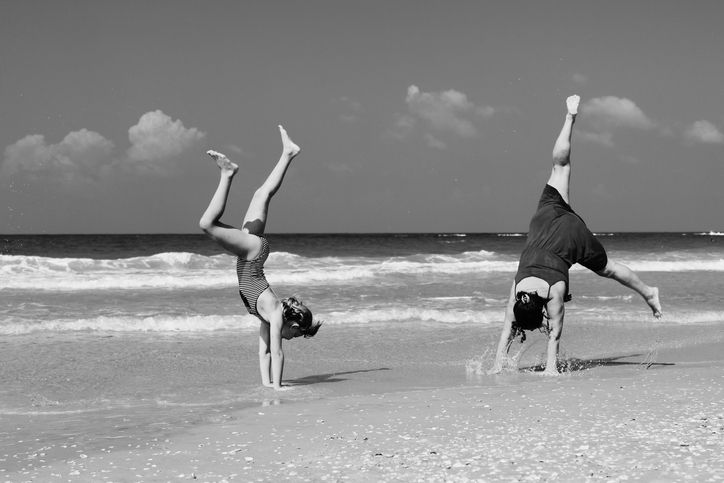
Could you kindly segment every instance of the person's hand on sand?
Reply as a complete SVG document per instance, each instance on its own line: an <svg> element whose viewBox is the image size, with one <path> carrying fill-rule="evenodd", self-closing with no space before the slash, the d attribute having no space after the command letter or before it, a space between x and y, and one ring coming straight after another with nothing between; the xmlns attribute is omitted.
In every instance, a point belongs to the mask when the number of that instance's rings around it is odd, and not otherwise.
<svg viewBox="0 0 724 483"><path fill-rule="evenodd" d="M546 369L540 373L544 376L551 377L551 376L555 377L560 375L560 372L555 367L551 368L546 367Z"/></svg>
<svg viewBox="0 0 724 483"><path fill-rule="evenodd" d="M570 96L566 99L566 103L568 111L568 113L574 116L578 114L578 108L580 100L580 96L576 95L571 95L573 96Z"/></svg>
<svg viewBox="0 0 724 483"><path fill-rule="evenodd" d="M496 364L487 371L486 372L487 375L494 375L499 374L501 373L503 368L502 367L500 364Z"/></svg>

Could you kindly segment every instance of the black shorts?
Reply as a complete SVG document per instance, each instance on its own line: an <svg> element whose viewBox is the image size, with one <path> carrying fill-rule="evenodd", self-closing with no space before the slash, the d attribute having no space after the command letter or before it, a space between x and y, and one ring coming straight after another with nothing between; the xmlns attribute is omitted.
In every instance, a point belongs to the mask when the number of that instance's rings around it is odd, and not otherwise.
<svg viewBox="0 0 724 483"><path fill-rule="evenodd" d="M568 236L566 242L570 243L569 252L574 256L573 263L577 263L585 267L594 272L599 272L606 267L608 260L607 254L604 247L591 231L587 227L581 218L577 214L573 213L569 215L564 215L562 223L568 227L564 231Z"/></svg>

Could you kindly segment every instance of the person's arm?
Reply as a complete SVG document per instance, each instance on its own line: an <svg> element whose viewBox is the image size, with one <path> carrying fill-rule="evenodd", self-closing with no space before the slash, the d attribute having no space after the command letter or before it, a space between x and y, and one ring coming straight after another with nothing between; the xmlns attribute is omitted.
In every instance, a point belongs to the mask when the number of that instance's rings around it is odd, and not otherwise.
<svg viewBox="0 0 724 483"><path fill-rule="evenodd" d="M271 376L270 378L271 362L271 356L269 344L270 344L270 324L262 322L260 325L259 350L259 365L262 382L263 385L267 387L272 387Z"/></svg>
<svg viewBox="0 0 724 483"><path fill-rule="evenodd" d="M270 325L270 343L269 347L271 359L271 364L272 382L274 389L278 390L282 389L282 377L284 362L284 354L282 348L282 337L283 315L281 304L277 303L277 305L270 315L269 319Z"/></svg>
<svg viewBox="0 0 724 483"><path fill-rule="evenodd" d="M503 362L506 358L513 339L512 325L513 319L513 307L515 303L515 282L513 282L505 314L502 332L500 338L493 367L488 372L488 374L496 374L502 371L503 367Z"/></svg>
<svg viewBox="0 0 724 483"><path fill-rule="evenodd" d="M564 304L562 298L557 297L548 302L547 309L549 319L548 321L550 330L548 336L549 337L548 344L546 367L544 371L544 375L558 375L559 373L557 366L559 349L559 344L562 331L564 312Z"/></svg>

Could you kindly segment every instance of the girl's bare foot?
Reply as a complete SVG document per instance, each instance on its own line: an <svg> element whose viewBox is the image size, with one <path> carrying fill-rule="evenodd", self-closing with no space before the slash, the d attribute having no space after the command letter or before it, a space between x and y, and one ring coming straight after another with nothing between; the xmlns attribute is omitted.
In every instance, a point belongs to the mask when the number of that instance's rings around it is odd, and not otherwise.
<svg viewBox="0 0 724 483"><path fill-rule="evenodd" d="M658 319L662 318L662 309L661 304L659 298L659 291L657 287L652 287L650 295L645 298L646 302L651 308L653 312L654 317Z"/></svg>
<svg viewBox="0 0 724 483"><path fill-rule="evenodd" d="M578 108L580 100L580 96L576 95L571 95L573 96L570 96L566 99L566 103L568 111L568 113L574 116L578 114Z"/></svg>
<svg viewBox="0 0 724 483"><path fill-rule="evenodd" d="M278 125L283 145L283 153L289 156L293 157L300 153L300 147L293 142L289 137L286 131L282 125Z"/></svg>
<svg viewBox="0 0 724 483"><path fill-rule="evenodd" d="M232 162L222 153L212 150L208 150L206 154L213 158L220 169L224 172L232 175L235 174L238 169L238 165Z"/></svg>

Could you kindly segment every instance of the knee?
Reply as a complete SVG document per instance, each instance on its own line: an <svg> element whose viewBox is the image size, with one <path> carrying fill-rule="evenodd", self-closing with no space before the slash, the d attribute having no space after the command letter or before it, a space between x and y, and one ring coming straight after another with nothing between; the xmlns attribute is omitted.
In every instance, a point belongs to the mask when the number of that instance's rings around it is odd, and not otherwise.
<svg viewBox="0 0 724 483"><path fill-rule="evenodd" d="M204 217L202 217L199 221L198 226L199 224L199 227L203 232L208 234L211 229L213 225L212 221Z"/></svg>
<svg viewBox="0 0 724 483"><path fill-rule="evenodd" d="M608 278L612 278L615 274L615 262L608 261L605 267L602 269L596 272L596 274L602 277Z"/></svg>
<svg viewBox="0 0 724 483"><path fill-rule="evenodd" d="M566 165L569 159L569 155L567 150L557 150L553 152L552 159L554 165Z"/></svg>
<svg viewBox="0 0 724 483"><path fill-rule="evenodd" d="M254 201L258 203L267 203L273 194L267 187L263 186L256 190L253 196Z"/></svg>

